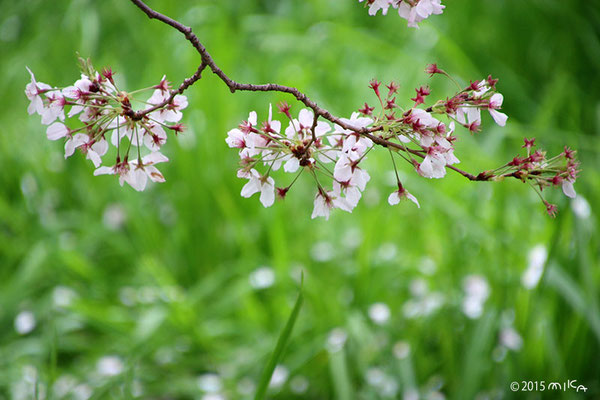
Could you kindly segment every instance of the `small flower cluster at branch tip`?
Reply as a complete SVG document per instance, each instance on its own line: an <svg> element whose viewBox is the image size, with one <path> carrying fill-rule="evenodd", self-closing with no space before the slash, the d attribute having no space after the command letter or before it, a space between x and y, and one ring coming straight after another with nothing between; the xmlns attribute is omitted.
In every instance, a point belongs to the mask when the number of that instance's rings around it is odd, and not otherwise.
<svg viewBox="0 0 600 400"><path fill-rule="evenodd" d="M410 200L420 207L417 198L406 189L399 178L396 160L407 162L421 177L442 179L449 168L474 181L497 181L507 177L517 178L532 185L539 195L545 187L561 185L565 194L574 197L573 183L578 172L575 152L567 148L561 155L548 159L542 151L531 152L533 141L527 142L527 157L517 157L502 167L475 175L468 174L453 166L461 161L455 155L455 126L461 126L472 133L479 132L482 122L482 110L487 111L498 126L505 126L508 117L500 111L504 98L496 89L497 80L489 76L485 79L471 82L451 97L438 100L428 107L424 106L432 92L427 85L416 88L412 106L405 109L395 103L398 86L394 81L384 86L376 79L368 83L378 101L379 114L374 114L376 107L367 103L348 119L326 118L335 124L319 120L320 114L315 115L312 109L302 109L297 118L292 116L290 106L284 102L279 105L279 112L288 118L288 125L284 130L281 121L273 119L273 112L270 106L267 120L259 124L257 113L252 111L247 120L228 132L227 145L239 150L240 166L237 176L248 180L240 193L244 198L260 192L260 200L264 207L272 206L276 197L283 199L302 173L306 172L315 181L316 190L312 218L319 216L328 218L331 209L338 208L350 213L356 207L370 178L363 162L370 151L378 145L386 148L390 155L397 182L397 189L388 196L388 203L395 206L402 200ZM289 184L277 188L272 174L280 169L294 175ZM453 79L435 64L430 64L425 71L432 76L438 74ZM542 198L549 214L553 216L557 209ZM558 165L566 159L566 166Z"/></svg>
<svg viewBox="0 0 600 400"><path fill-rule="evenodd" d="M499 168L493 172L502 176L513 176L521 180L530 184L539 196L546 208L547 214L554 218L558 211L556 205L550 203L544 199L542 193L545 188L561 186L563 192L567 197L572 198L576 197L574 186L579 170L579 163L576 157L576 152L565 145L563 152L553 157L548 158L545 151L539 149L534 151L535 143L535 138L530 139L524 138L524 144L522 148L526 149L526 156L516 156L504 166Z"/></svg>
<svg viewBox="0 0 600 400"><path fill-rule="evenodd" d="M369 10L369 15L374 16L381 10L383 15L386 15L390 7L397 9L400 16L408 21L408 27L418 28L418 23L427 18L433 14L442 14L445 6L441 4L441 0L365 0L359 0L359 2L365 2L365 6L368 6Z"/></svg>
<svg viewBox="0 0 600 400"><path fill-rule="evenodd" d="M125 182L140 192L146 188L148 179L157 182L164 182L165 178L155 165L169 159L159 152L167 139L169 130L175 134L185 130L180 123L182 112L188 105L186 96L171 93L169 82L163 77L158 85L130 93L119 90L115 84L113 71L109 68L97 73L90 61L79 58L82 75L72 86L57 88L37 81L33 73L27 68L31 76L31 82L26 85L25 93L30 102L28 109L29 114L40 114L42 124L47 125L47 137L51 140L65 140L65 158L71 157L77 150L91 160L95 168L94 175L110 174L118 176L121 187ZM115 156L114 166L102 166L104 156ZM151 96L146 100L138 100L132 96L151 91ZM132 102L137 102L148 108L141 111L135 111ZM110 145L115 148L111 152Z"/></svg>

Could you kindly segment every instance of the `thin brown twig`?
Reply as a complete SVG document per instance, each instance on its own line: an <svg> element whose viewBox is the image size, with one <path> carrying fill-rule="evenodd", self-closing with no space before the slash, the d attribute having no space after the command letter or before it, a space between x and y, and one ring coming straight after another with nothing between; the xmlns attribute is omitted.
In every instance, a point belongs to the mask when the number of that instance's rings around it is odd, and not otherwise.
<svg viewBox="0 0 600 400"><path fill-rule="evenodd" d="M171 103L175 97L177 95L181 94L188 88L201 78L202 71L208 66L203 62L202 62L195 73L190 77L185 79L182 83L177 89L170 92L170 96L164 101L149 108L135 112L134 113L132 109L128 110L128 115L131 119L136 120L140 120L146 115Z"/></svg>
<svg viewBox="0 0 600 400"><path fill-rule="evenodd" d="M212 57L193 32L191 28L184 25L175 20L152 9L140 0L131 0L133 4L142 10L149 18L158 20L174 28L183 34L201 56L202 64L204 64L227 85L231 92L244 91L279 92L291 94L299 101L313 110L315 114L340 126L345 129L351 130L361 134L375 131L380 129L379 127L358 129L336 117L327 110L320 107L306 95L296 88L272 83L259 85L242 83L237 82L227 76L215 62Z"/></svg>

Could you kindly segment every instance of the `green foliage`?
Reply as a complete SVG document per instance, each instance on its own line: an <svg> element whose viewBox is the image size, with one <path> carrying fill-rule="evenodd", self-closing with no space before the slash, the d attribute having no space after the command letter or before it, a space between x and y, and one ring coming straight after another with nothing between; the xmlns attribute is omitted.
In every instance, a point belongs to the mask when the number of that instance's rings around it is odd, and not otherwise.
<svg viewBox="0 0 600 400"><path fill-rule="evenodd" d="M0 17L0 133L0 399L34 398L57 398L64 387L90 388L95 399L148 398L201 399L204 393L198 377L218 372L227 399L250 398L295 299L300 270L305 270L304 305L281 362L289 372L287 383L266 392L270 399L384 399L386 391L368 380L382 371L397 384L398 395L416 387L424 396L436 390L455 400L482 395L511 398L510 381L575 379L589 387L589 397L600 396L600 337L598 204L600 199L599 169L600 11L593 1L448 1L445 13L423 22L419 30L407 29L405 21L393 15L373 18L355 1L284 0L152 1L150 5L192 27L224 71L239 82L274 82L296 86L336 114L347 116L372 98L367 85L371 78L400 81L399 104L407 104L417 85L430 83L434 97L452 94L452 83L438 77L431 80L422 72L426 63L435 62L465 83L491 74L498 79L509 121L503 130L484 118L483 132L473 136L462 130L456 153L463 169L473 172L498 166L517 154L523 136L537 136L537 143L551 153L560 152L565 144L578 149L583 171L575 188L591 207L591 216L580 219L560 190L548 195L559 207L559 217L551 221L534 194L519 182L471 183L456 175L440 181L423 180L405 168L401 177L409 191L420 199L421 210L406 202L390 208L384 200L394 188L388 154L371 152L368 159L372 180L354 214L336 212L329 221L310 219L314 189L303 176L284 201L264 210L257 198L244 199L238 194L244 182L235 177L237 155L224 144L225 134L255 109L265 119L269 104L286 99L297 113L301 107L283 94L232 93L209 72L187 92L191 105L183 117L189 131L169 141L164 152L172 161L162 169L167 181L141 194L119 186L113 177L92 177L92 164L77 155L64 161L61 142L48 142L38 117L27 115L24 91L30 67L42 82L66 87L78 78L77 51L97 67L111 66L121 87L133 90L156 84L164 73L175 85L195 71L200 59L181 35L142 14L126 0L18 1L0 0ZM480 319L470 320L461 312L463 278L471 273L486 277L491 293ZM549 253L540 285L529 291L520 284L530 250L541 243ZM420 282L443 297L442 307L429 315L410 318L406 311ZM509 321L524 340L520 351L503 351L499 343L499 330ZM254 289L248 278L260 266L272 267L276 282L268 288ZM123 372L113 376L99 375L98 362L110 354L120 358ZM377 301L389 305L392 317L382 326L368 318L368 308ZM35 330L22 336L13 329L16 316L30 310L36 318ZM327 350L328 335L336 326L348 334L342 351ZM537 398L535 393L519 393L513 398Z"/></svg>
<svg viewBox="0 0 600 400"><path fill-rule="evenodd" d="M277 365L282 360L285 347L289 341L294 326L298 317L303 302L302 283L301 284L300 291L291 313L285 326L278 338L276 346L267 363L264 369L255 394L255 400L260 400L264 399L267 390L271 381Z"/></svg>

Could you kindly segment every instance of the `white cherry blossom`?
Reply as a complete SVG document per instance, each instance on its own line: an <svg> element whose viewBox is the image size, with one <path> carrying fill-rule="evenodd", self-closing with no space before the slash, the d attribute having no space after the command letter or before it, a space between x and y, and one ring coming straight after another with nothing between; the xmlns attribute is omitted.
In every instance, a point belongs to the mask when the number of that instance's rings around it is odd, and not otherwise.
<svg viewBox="0 0 600 400"><path fill-rule="evenodd" d="M65 143L65 156L64 154L65 159L73 155L75 151L75 149L83 145L88 142L89 136L81 133L76 134L71 136L71 135L67 136L67 140Z"/></svg>
<svg viewBox="0 0 600 400"><path fill-rule="evenodd" d="M499 93L494 93L489 101L488 109L490 114L496 123L500 126L505 126L506 122L508 118L506 114L498 111L501 107L503 102L503 95Z"/></svg>
<svg viewBox="0 0 600 400"><path fill-rule="evenodd" d="M445 167L447 163L446 157L440 147L434 146L427 148L427 153L425 157L418 167L419 174L425 177L430 178L443 178L446 173Z"/></svg>
<svg viewBox="0 0 600 400"><path fill-rule="evenodd" d="M576 193L573 186L574 180L568 179L564 179L561 185L562 189L562 190L565 195L570 198L576 198Z"/></svg>
<svg viewBox="0 0 600 400"><path fill-rule="evenodd" d="M35 113L42 115L44 111L44 105L43 98L40 96L52 88L51 86L41 82L37 82L33 73L27 66L26 68L31 76L31 82L26 85L25 93L27 97L30 101L30 105L28 107L28 113L31 115Z"/></svg>
<svg viewBox="0 0 600 400"><path fill-rule="evenodd" d="M57 140L64 137L69 136L70 132L69 128L63 123L59 122L55 122L49 126L48 127L46 131L47 137L50 140Z"/></svg>
<svg viewBox="0 0 600 400"><path fill-rule="evenodd" d="M122 187L125 182L138 191L143 191L146 187L148 178L155 182L165 182L164 176L155 166L155 164L168 161L168 158L158 152L153 152L143 157L140 164L138 159L127 162L121 162L112 167L102 166L94 171L94 176L107 174L119 176L119 182Z"/></svg>
<svg viewBox="0 0 600 400"><path fill-rule="evenodd" d="M181 110L185 109L188 105L187 97L183 95L175 95L171 102L166 105L166 106L154 111L150 115L155 121L164 122L178 122L182 119L182 114ZM150 104L157 105L169 99L171 95L169 92L161 89L155 89L151 97L146 101Z"/></svg>
<svg viewBox="0 0 600 400"><path fill-rule="evenodd" d="M398 10L400 16L408 21L408 26L411 27L418 28L417 24L428 17L433 14L441 14L445 6L441 5L441 0L367 0L367 4L369 7L369 15L376 15L380 9L383 15L386 15L390 6ZM363 2L365 0L359 0L359 2Z"/></svg>
<svg viewBox="0 0 600 400"><path fill-rule="evenodd" d="M392 0L370 0L372 1L367 0L367 4L369 4L369 15L374 16L372 15L376 15L379 10L382 10L382 15L386 15L391 4L392 4ZM365 0L360 0L358 1L362 2Z"/></svg>
<svg viewBox="0 0 600 400"><path fill-rule="evenodd" d="M388 197L388 203L393 206L399 204L401 200L406 199L411 201L416 204L419 209L420 205L416 197L410 193L399 184L399 189L391 193Z"/></svg>
<svg viewBox="0 0 600 400"><path fill-rule="evenodd" d="M253 169L248 172L242 173L242 177L250 179L242 189L241 193L242 197L248 198L254 194L260 192L260 200L264 207L270 207L274 202L275 196L274 189L274 181L272 177L268 176L262 176L259 172ZM241 176L239 172L237 176Z"/></svg>
<svg viewBox="0 0 600 400"><path fill-rule="evenodd" d="M333 191L326 192L319 190L315 197L313 211L311 217L313 219L317 217L324 217L327 221L329 218L331 209L335 208L339 208L346 211L351 212L352 208L348 204L346 200L338 197Z"/></svg>
<svg viewBox="0 0 600 400"><path fill-rule="evenodd" d="M94 175L111 174L118 175L121 185L126 182L137 190L144 190L148 179L158 182L164 182L164 176L156 169L155 164L169 160L158 152L167 140L169 130L176 133L184 131L184 125L177 123L181 118L181 111L188 106L187 98L182 95L175 95L169 104L158 106L170 97L168 82L163 78L159 85L153 87L152 104L157 106L153 111L146 104L142 110L135 110L132 104L146 103L135 98L134 94L148 89L133 92L117 91L114 83L112 70L108 67L100 73L96 71L89 60L79 59L83 72L73 85L62 88L56 88L46 84L37 82L32 70L27 69L32 79L26 86L25 93L30 102L28 110L31 114L36 113L40 115L42 124L48 125L46 132L47 139L55 141L64 138L65 158L71 157L77 149L96 166ZM108 154L111 146L115 146L116 161L113 167L102 166L102 158ZM133 147L135 155L129 153ZM127 138L126 143L122 143L123 138Z"/></svg>

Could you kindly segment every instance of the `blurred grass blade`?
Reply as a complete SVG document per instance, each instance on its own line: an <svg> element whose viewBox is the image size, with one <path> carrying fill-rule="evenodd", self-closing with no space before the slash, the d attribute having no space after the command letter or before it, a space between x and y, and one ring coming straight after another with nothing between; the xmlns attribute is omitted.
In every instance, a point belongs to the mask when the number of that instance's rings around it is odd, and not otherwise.
<svg viewBox="0 0 600 400"><path fill-rule="evenodd" d="M290 337L303 302L303 277L302 277L299 294L289 318L277 341L276 347L263 371L254 399L256 400L260 400L264 399L265 394L276 366L282 357L286 345Z"/></svg>
<svg viewBox="0 0 600 400"><path fill-rule="evenodd" d="M353 391L348 371L346 357L343 349L338 350L340 351L331 352L329 357L330 359L330 371L335 390L336 396L335 398L339 400L351 400Z"/></svg>
<svg viewBox="0 0 600 400"><path fill-rule="evenodd" d="M554 264L549 268L546 276L546 280L550 286L554 288L571 307L575 312L584 317L599 343L600 343L600 316L597 310L595 303L586 296L586 293L581 286L576 283L558 264Z"/></svg>

